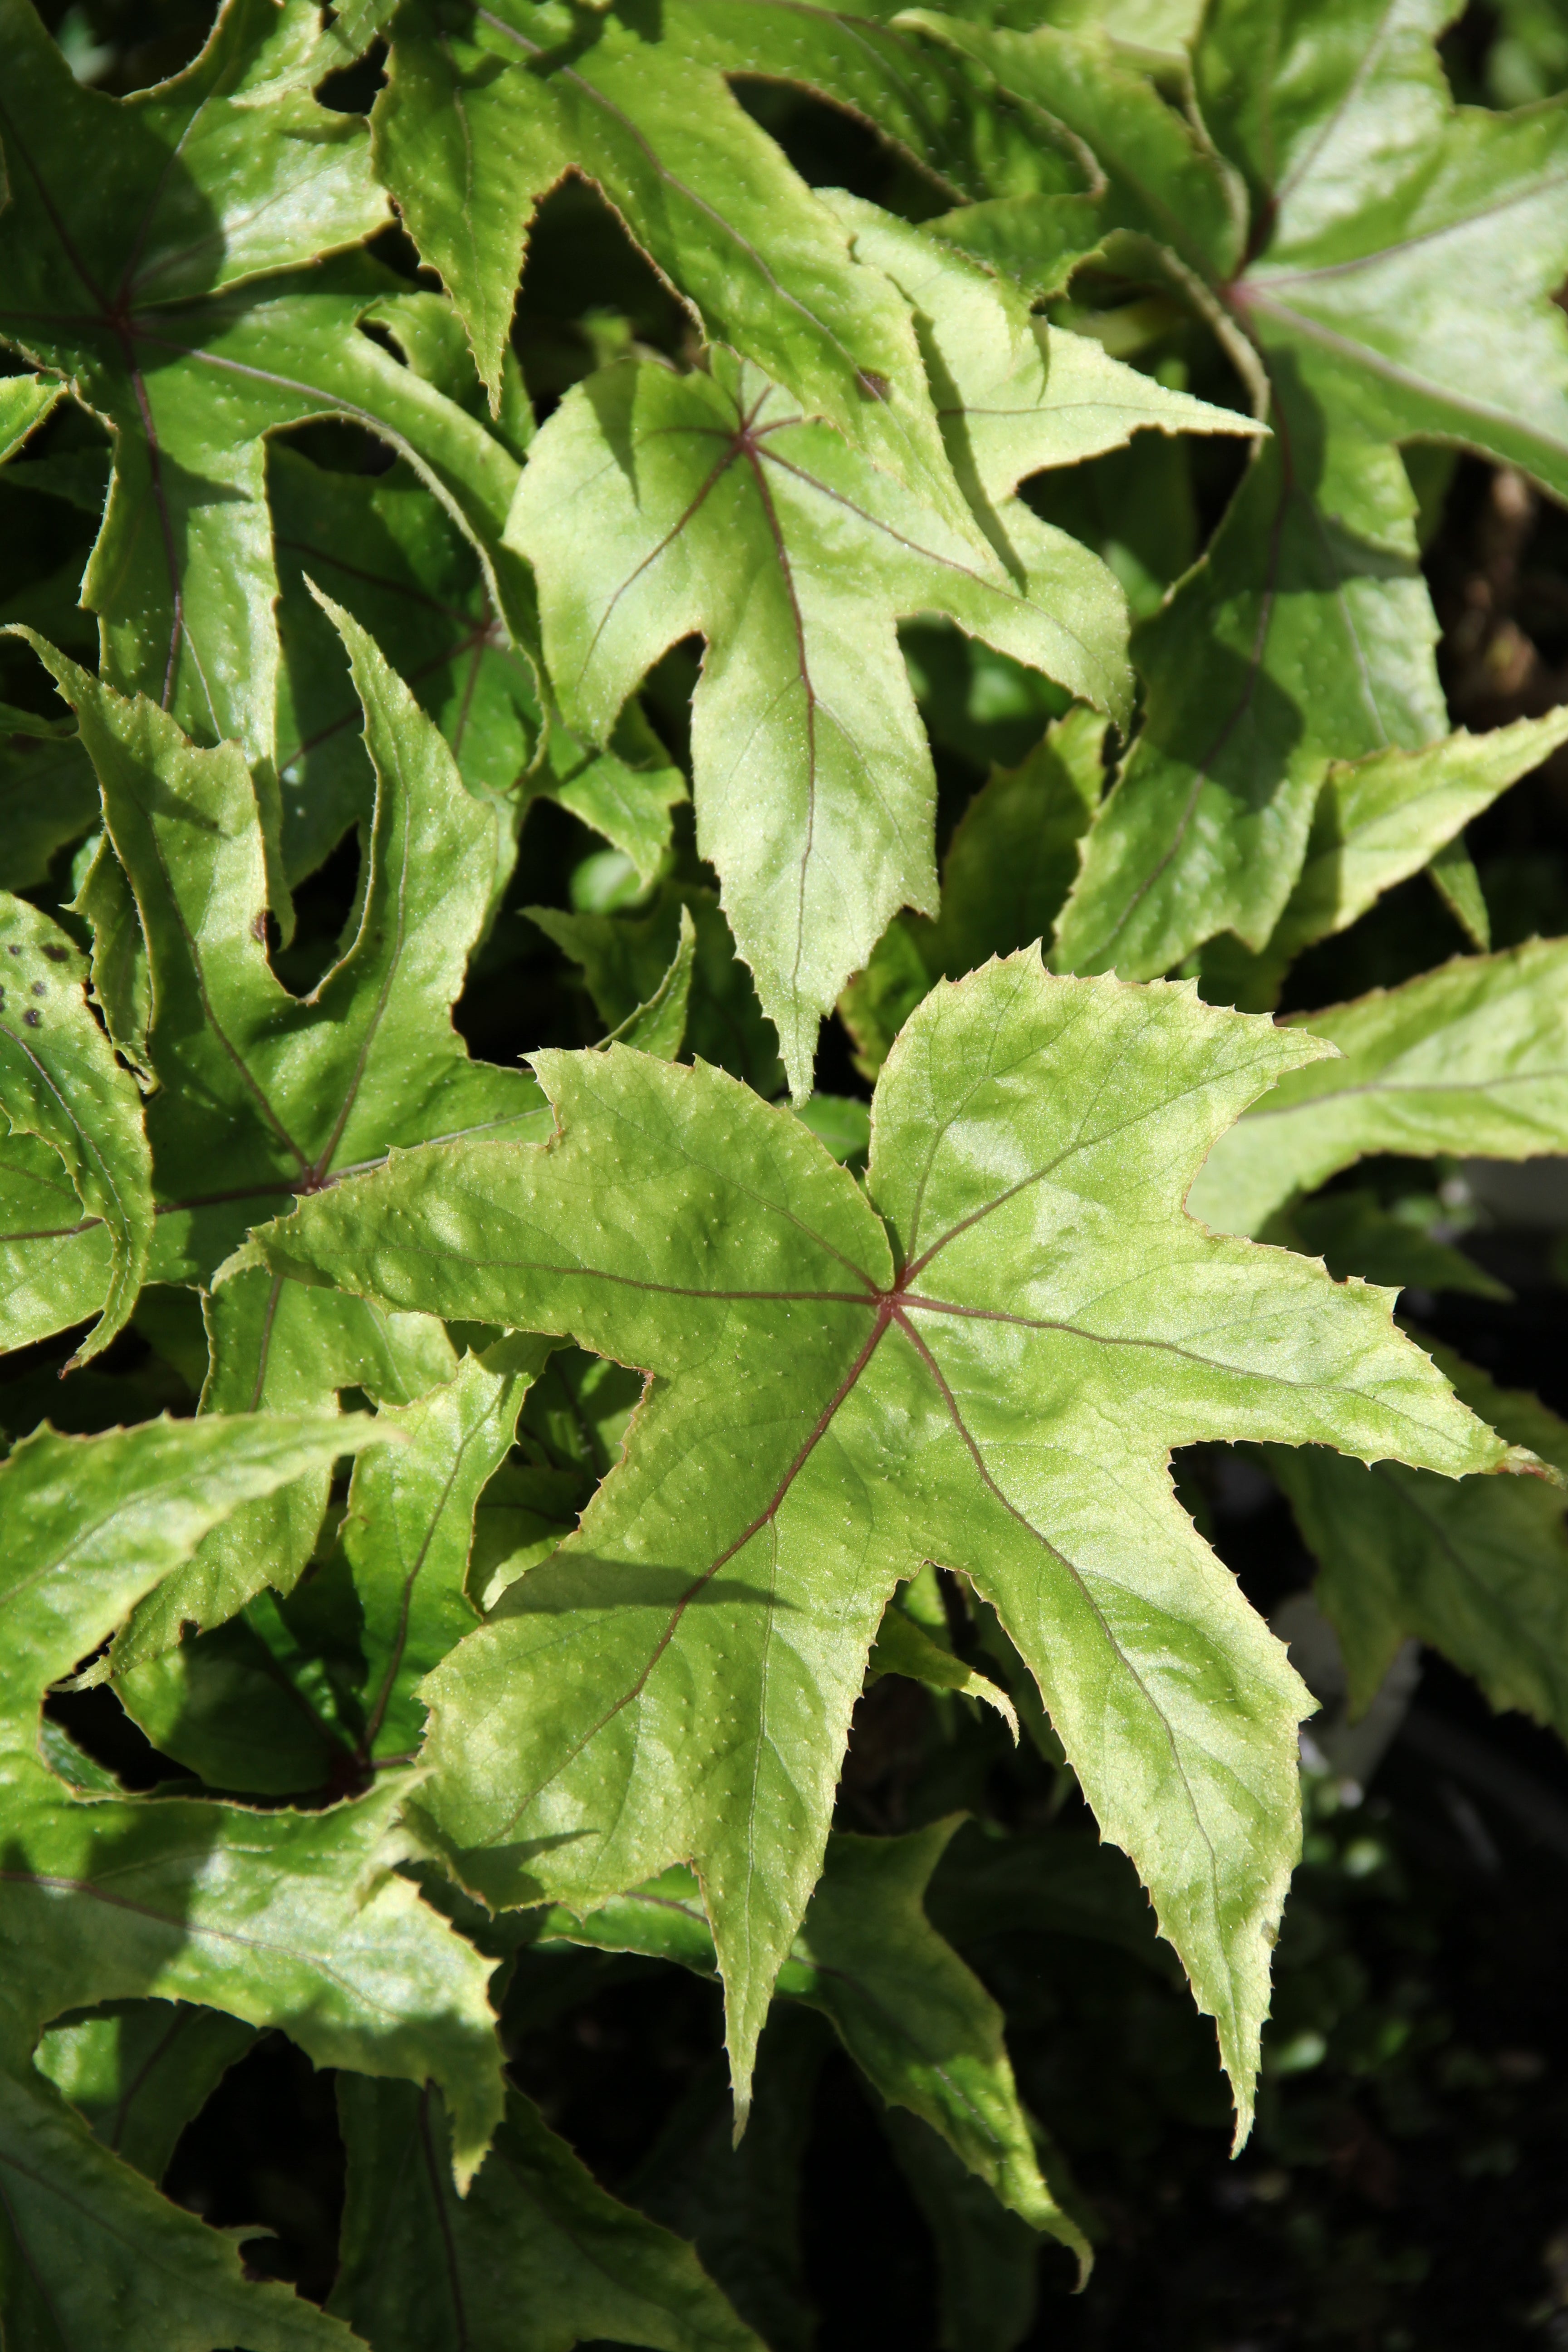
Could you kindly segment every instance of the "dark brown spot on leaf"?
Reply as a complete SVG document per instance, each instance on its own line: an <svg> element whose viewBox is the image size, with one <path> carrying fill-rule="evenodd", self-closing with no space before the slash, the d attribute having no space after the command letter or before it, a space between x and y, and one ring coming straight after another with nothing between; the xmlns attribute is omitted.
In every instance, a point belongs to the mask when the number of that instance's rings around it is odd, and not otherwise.
<svg viewBox="0 0 1568 2352"><path fill-rule="evenodd" d="M250 927L252 938L259 943L265 944L267 923L266 913L264 909L254 917Z"/></svg>
<svg viewBox="0 0 1568 2352"><path fill-rule="evenodd" d="M45 983L40 981L31 983L31 993L37 997L42 997L46 992Z"/></svg>
<svg viewBox="0 0 1568 2352"><path fill-rule="evenodd" d="M36 1008L30 1008L23 1014L26 1024L35 1028L41 1025L41 1015Z"/></svg>
<svg viewBox="0 0 1568 2352"><path fill-rule="evenodd" d="M43 949L44 955L52 961L59 962L68 961L69 951L66 947L58 943L45 943Z"/></svg>
<svg viewBox="0 0 1568 2352"><path fill-rule="evenodd" d="M857 374L857 381L860 390L865 396L885 402L889 395L890 386L889 380L878 372L870 370L859 370Z"/></svg>

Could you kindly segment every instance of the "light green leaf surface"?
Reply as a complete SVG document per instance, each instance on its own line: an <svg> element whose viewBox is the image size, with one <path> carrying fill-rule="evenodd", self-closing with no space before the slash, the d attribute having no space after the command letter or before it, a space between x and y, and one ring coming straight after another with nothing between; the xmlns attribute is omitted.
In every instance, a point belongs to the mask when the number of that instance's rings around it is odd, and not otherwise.
<svg viewBox="0 0 1568 2352"><path fill-rule="evenodd" d="M679 913L679 929L675 956L652 995L637 1007L605 1042L618 1043L670 1061L679 1057L684 1042L695 962L697 934L689 908L682 904Z"/></svg>
<svg viewBox="0 0 1568 2352"><path fill-rule="evenodd" d="M830 2020L844 2046L886 2103L922 2116L1005 2207L1071 2247L1087 2267L1089 2249L1042 2179L1005 2047L1000 2010L925 1916L926 1886L962 1817L955 1816L900 1838L869 1838L838 1832L828 1841L821 1877L777 1982L779 1996L805 2002ZM708 1973L716 1967L715 1948L694 1874L677 1868L577 1920L560 1909L545 1915L543 1932L607 1949L638 1951Z"/></svg>
<svg viewBox="0 0 1568 2352"><path fill-rule="evenodd" d="M1302 949L1349 927L1385 891L1426 866L1449 845L1459 845L1463 827L1568 739L1567 706L1536 719L1522 719L1477 737L1461 730L1418 751L1391 751L1357 761L1331 764L1313 813L1304 863L1280 919L1254 967L1239 974L1236 1002L1245 1009L1262 1010L1274 1003L1285 971Z"/></svg>
<svg viewBox="0 0 1568 2352"><path fill-rule="evenodd" d="M435 2092L343 2076L339 2079L340 2111L349 2159L342 2259L331 2303L378 2352L567 2352L577 2343L605 2340L667 2352L762 2352L761 2341L741 2322L686 2243L608 2194L522 2095L513 2090L489 2154L465 2199L454 2198L447 2175L448 2125Z"/></svg>
<svg viewBox="0 0 1568 2352"><path fill-rule="evenodd" d="M350 823L369 819L375 779L361 732L361 715L342 641L306 586L307 578L336 597L371 635L443 732L470 793L490 805L499 834L495 890L506 881L521 817L533 797L554 797L629 855L645 880L652 879L668 839L670 805L685 795L685 782L653 741L636 734L634 711L611 750L594 753L542 714L531 665L494 616L479 560L465 533L405 461L375 478L330 473L276 444L269 451L268 475L282 595L279 743L285 871L291 881L315 868ZM392 313L406 338L406 307Z"/></svg>
<svg viewBox="0 0 1568 2352"><path fill-rule="evenodd" d="M1018 1732L1016 1711L1000 1685L965 1664L953 1652L938 1642L894 1600L885 1612L868 1664L871 1677L891 1674L921 1682L934 1689L956 1693L988 1705L1000 1714L1016 1740Z"/></svg>
<svg viewBox="0 0 1568 2352"><path fill-rule="evenodd" d="M451 1379L406 1406L384 1408L377 1419L405 1440L357 1463L340 1537L361 1607L365 1672L360 1696L364 1717L360 1749L366 1761L411 1757L424 1737L426 1712L415 1691L422 1679L478 1622L479 1612L465 1591L479 1495L510 1451L524 1396L550 1353L550 1340L511 1336L464 1361Z"/></svg>
<svg viewBox="0 0 1568 2352"><path fill-rule="evenodd" d="M997 769L967 806L950 842L942 869L941 908L935 919L900 914L883 936L865 970L848 982L839 1007L866 1075L875 1076L909 1014L938 978L959 978L994 955L1005 955L1048 936L1077 870L1079 842L1095 812L1102 785L1105 721L1091 710L1078 709L1052 725L1032 752L1015 770Z"/></svg>
<svg viewBox="0 0 1568 2352"><path fill-rule="evenodd" d="M1314 1594L1340 1636L1352 1714L1370 1706L1403 1642L1412 1637L1432 1646L1479 1683L1495 1708L1517 1708L1568 1738L1568 1538L1562 1486L1543 1477L1463 1480L1458 1487L1394 1464L1379 1464L1369 1473L1310 1448L1288 1455L1269 1448L1269 1465L1286 1492L1303 1538L1320 1562ZM1447 1349L1436 1358L1460 1395L1502 1435L1568 1475L1568 1428L1532 1396L1506 1391Z"/></svg>
<svg viewBox="0 0 1568 2352"><path fill-rule="evenodd" d="M994 548L973 524L963 531L865 463L827 426L804 420L784 393L717 354L711 377L628 362L574 390L541 434L521 485L508 536L536 567L546 653L568 720L603 741L631 690L668 646L697 631L710 647L691 709L698 848L719 870L726 915L780 1043L795 1097L808 1094L818 1022L902 903L931 908L934 776L894 630L897 617L933 610L1104 709L1126 709L1121 592L1097 559L1015 502L993 520Z"/></svg>
<svg viewBox="0 0 1568 2352"><path fill-rule="evenodd" d="M419 1153L317 1198L261 1238L271 1263L408 1307L556 1331L658 1376L630 1428L626 1456L553 1561L524 1576L424 1688L432 1711L430 1804L469 1885L509 1905L553 1897L583 1910L678 1860L694 1857L725 1975L731 2062L743 2108L755 2036L817 1874L848 1717L890 1592L931 1558L967 1573L1026 1657L1105 1833L1132 1854L1218 2033L1246 2126L1273 1927L1296 1847L1296 1677L1173 1498L1170 1447L1253 1433L1406 1460L1448 1475L1500 1465L1507 1450L1461 1408L1373 1290L1337 1286L1302 1259L1205 1235L1180 1204L1214 1138L1275 1077L1322 1054L1315 1038L1201 1004L1190 989L1055 980L1026 952L926 998L881 1075L865 1193L803 1129L722 1076L624 1053L539 1056L561 1128L546 1149L470 1143Z"/></svg>
<svg viewBox="0 0 1568 2352"><path fill-rule="evenodd" d="M12 1668L0 1720L0 1800L7 1856L0 1923L12 2063L25 2063L38 2032L53 2017L107 2000L159 1997L217 2007L256 2026L283 2025L317 2062L444 2081L458 2114L458 2163L471 2171L500 2109L499 2055L484 1988L489 1968L393 1871L408 1848L397 1823L410 1784L388 1775L368 1797L321 1813L258 1812L197 1801L79 1794L44 1764L37 1748L43 1690L99 1645L134 1601L179 1564L216 1519L334 1451L353 1451L384 1434L363 1421L324 1437L319 1423L263 1415L149 1425L86 1441L44 1433L23 1442L0 1471L0 1614Z"/></svg>
<svg viewBox="0 0 1568 2352"><path fill-rule="evenodd" d="M1094 836L1058 944L1060 967L1148 975L1169 968L1220 930L1261 951L1290 898L1326 762L1431 742L1447 719L1431 655L1436 626L1416 562L1415 505L1397 446L1418 436L1469 444L1561 489L1568 465L1568 329L1551 300L1568 265L1568 216L1557 196L1568 160L1568 116L1560 101L1510 116L1454 108L1434 43L1448 14L1443 0L1305 9L1280 0L1228 0L1206 15L1193 56L1197 106L1179 111L1130 51L1089 29L1012 31L915 11L899 18L987 68L1009 99L1035 101L1090 150L1107 176L1099 208L1107 268L1141 289L1160 279L1213 328L1273 425L1208 553L1135 647L1147 684L1145 724Z"/></svg>
<svg viewBox="0 0 1568 2352"><path fill-rule="evenodd" d="M0 893L0 1112L9 1123L10 1141L0 1149L0 1192L16 1202L38 1182L77 1201L79 1217L99 1223L108 1242L109 1276L101 1318L72 1359L73 1366L100 1353L128 1320L145 1273L153 1233L152 1169L137 1087L119 1064L86 999L87 964L69 938L48 916L7 893ZM45 1276L58 1243L18 1237L4 1244L7 1291L0 1319L0 1345L14 1349L61 1328L63 1303ZM15 1151L21 1138L36 1139L44 1150Z"/></svg>
<svg viewBox="0 0 1568 2352"><path fill-rule="evenodd" d="M1568 942L1538 940L1488 957L1459 958L1391 992L1378 991L1352 1003L1290 1018L1288 1024L1338 1046L1340 1057L1292 1074L1216 1145L1187 1199L1191 1213L1219 1232L1256 1233L1274 1212L1367 1153L1392 1152L1420 1159L1447 1154L1515 1160L1568 1150Z"/></svg>
<svg viewBox="0 0 1568 2352"><path fill-rule="evenodd" d="M18 375L0 380L0 465L7 461L54 409L65 388L61 383L37 376Z"/></svg>

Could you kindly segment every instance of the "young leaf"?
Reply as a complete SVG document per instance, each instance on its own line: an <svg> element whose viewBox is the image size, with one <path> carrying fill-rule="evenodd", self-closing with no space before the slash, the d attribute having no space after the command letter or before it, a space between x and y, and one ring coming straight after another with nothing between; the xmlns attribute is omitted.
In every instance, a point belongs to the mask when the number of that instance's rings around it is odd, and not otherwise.
<svg viewBox="0 0 1568 2352"><path fill-rule="evenodd" d="M1458 843L1466 824L1568 739L1567 707L1478 737L1460 730L1419 751L1395 750L1330 767L1315 808L1302 868L1280 919L1260 956L1246 969L1227 956L1222 968L1237 983L1234 1001L1244 1009L1263 1010L1274 1003L1284 971L1304 948L1347 928L1392 887L1425 867L1447 845Z"/></svg>
<svg viewBox="0 0 1568 2352"><path fill-rule="evenodd" d="M71 940L47 916L8 894L0 893L0 1112L9 1123L11 1141L0 1147L0 1197L15 1208L44 1189L62 1202L73 1194L81 1217L100 1225L109 1248L95 1244L94 1258L109 1260L102 1317L66 1369L100 1353L128 1320L145 1273L154 1227L151 1165L137 1086L120 1066L86 1000L86 965ZM62 1299L50 1278L58 1241L27 1235L25 1228L4 1247L10 1284L0 1322L0 1341L13 1349L60 1328ZM69 1294L68 1278L66 1322L81 1299ZM16 1141L37 1138L35 1147L18 1153ZM58 1209L45 1212L45 1223L60 1222Z"/></svg>
<svg viewBox="0 0 1568 2352"><path fill-rule="evenodd" d="M405 0L394 26L387 82L373 113L376 162L426 261L438 270L468 327L479 368L495 397L530 219L536 201L574 168L596 184L662 274L682 292L710 341L731 345L809 414L824 416L920 497L956 506L905 305L878 271L853 263L846 233L676 26L662 39L672 10L647 23L610 9L574 13L553 1L510 0L441 16L426 0Z"/></svg>
<svg viewBox="0 0 1568 2352"><path fill-rule="evenodd" d="M61 2345L114 2344L118 2352L213 2352L241 2340L255 2352L350 2352L356 2340L344 2326L278 2284L248 2284L234 2240L163 2199L140 2174L102 2147L56 2090L25 2061L0 2063L0 2179L4 2184L0 2242L0 2316L7 2344L45 2352Z"/></svg>
<svg viewBox="0 0 1568 2352"><path fill-rule="evenodd" d="M1390 1463L1366 1473L1315 1450L1285 1456L1269 1449L1269 1466L1282 1485L1305 1539L1320 1562L1314 1594L1341 1638L1352 1714L1369 1706L1402 1643L1412 1636L1435 1648L1479 1683L1495 1708L1518 1708L1568 1738L1568 1544L1562 1486L1539 1477L1461 1481L1457 1488ZM1508 1391L1446 1349L1436 1356L1459 1394L1499 1432L1568 1475L1568 1428L1532 1396Z"/></svg>
<svg viewBox="0 0 1568 2352"><path fill-rule="evenodd" d="M726 1980L731 2060L742 2107L756 2032L816 1875L849 1715L890 1591L931 1558L968 1573L1026 1657L1105 1833L1131 1853L1219 2036L1246 2127L1268 1954L1297 1839L1294 1731L1302 1695L1281 1654L1173 1499L1170 1446L1250 1433L1401 1458L1449 1475L1501 1465L1507 1450L1458 1405L1373 1291L1335 1286L1303 1260L1205 1234L1180 1205L1213 1139L1276 1076L1324 1053L1316 1038L1203 1005L1187 988L1053 980L1029 952L933 992L916 1012L879 1079L866 1193L793 1121L721 1076L624 1053L538 1056L561 1127L545 1150L468 1143L415 1155L310 1202L260 1241L270 1261L405 1307L560 1332L658 1376L630 1430L626 1456L555 1560L524 1577L429 1681L433 1808L469 1883L505 1904L554 1897L583 1909L681 1857L695 1857Z"/></svg>
<svg viewBox="0 0 1568 2352"><path fill-rule="evenodd" d="M936 1689L960 1694L993 1706L1007 1724L1016 1742L1018 1733L1016 1711L1000 1685L965 1664L952 1650L942 1645L894 1600L885 1612L868 1664L870 1677L891 1674L918 1681Z"/></svg>
<svg viewBox="0 0 1568 2352"><path fill-rule="evenodd" d="M679 912L679 929L675 957L651 996L637 1007L611 1034L605 1043L619 1043L670 1061L679 1056L684 1041L693 977L697 935L689 908L683 904Z"/></svg>
<svg viewBox="0 0 1568 2352"><path fill-rule="evenodd" d="M960 978L994 955L1005 955L1048 935L1077 870L1079 840L1093 817L1103 782L1104 719L1081 709L1053 723L1033 752L1014 770L996 769L965 809L950 844L942 869L941 910L935 919L900 914L879 943L865 971L849 981L839 1007L865 1074L875 1076L910 1012L939 978Z"/></svg>
<svg viewBox="0 0 1568 2352"><path fill-rule="evenodd" d="M1273 1096L1219 1141L1189 1195L1190 1213L1218 1231L1255 1234L1274 1212L1365 1154L1389 1151L1423 1159L1448 1153L1517 1160L1568 1149L1568 1077L1561 1047L1568 1004L1568 942L1537 940L1489 957L1459 958L1391 992L1378 991L1348 1005L1289 1017L1288 1027L1305 1027L1339 1048L1339 1057L1288 1076Z"/></svg>
<svg viewBox="0 0 1568 2352"><path fill-rule="evenodd" d="M435 2091L342 2076L338 2103L350 2159L342 2267L330 2302L378 2352L567 2352L577 2343L604 2340L669 2352L763 2352L684 2242L609 2195L520 2093L512 2092L490 2152L465 2199L454 2198L448 2179L448 2124Z"/></svg>
<svg viewBox="0 0 1568 2352"><path fill-rule="evenodd" d="M1102 709L1125 709L1121 593L1098 560L1014 504L992 522L996 547L910 497L823 425L805 420L778 390L716 355L711 377L632 362L604 372L571 394L541 434L519 491L508 535L537 571L547 656L568 719L601 741L639 679L671 643L700 631L710 648L692 707L698 847L720 871L726 915L780 1042L796 1099L808 1094L819 1019L902 903L931 908L934 776L894 631L900 614L945 612L970 633L1052 676Z"/></svg>
<svg viewBox="0 0 1568 2352"><path fill-rule="evenodd" d="M388 1775L367 1798L321 1814L258 1813L206 1801L79 1794L40 1760L37 1726L46 1686L98 1646L134 1601L179 1564L216 1519L332 1453L353 1450L384 1435L366 1422L341 1427L260 1415L151 1425L81 1442L46 1432L22 1443L0 1470L0 1614L12 1668L0 1709L0 1809L8 1863L0 1896L6 2063L24 2067L42 2026L64 2011L117 1999L161 1996L216 2007L258 2026L284 2025L317 2062L442 2080L459 2116L457 2159L465 2175L478 2163L500 2108L499 2056L484 1987L489 1968L392 1872L408 1847L395 1825L410 1785Z"/></svg>
<svg viewBox="0 0 1568 2352"><path fill-rule="evenodd" d="M844 2046L886 2103L922 2116L1004 2205L1075 2250L1087 2273L1089 2252L1080 2232L1059 2209L1039 2171L1005 2047L1001 2014L976 1979L929 1924L922 1906L926 1886L962 1817L954 1816L904 1837L874 1839L839 1833L828 1840L822 1875L777 1982L778 1994L810 2005L829 2020ZM592 1912L579 1924L560 1909L546 1915L542 1931L604 1948L639 1951L709 1973L717 1966L714 1943L693 1874L678 1868Z"/></svg>
<svg viewBox="0 0 1568 2352"><path fill-rule="evenodd" d="M465 1588L479 1492L510 1450L524 1396L550 1352L551 1341L512 1337L464 1361L452 1379L408 1406L384 1410L379 1419L406 1440L357 1464L340 1538L363 1612L362 1753L367 1761L405 1759L420 1746L426 1712L415 1692L423 1676L477 1624L479 1614Z"/></svg>

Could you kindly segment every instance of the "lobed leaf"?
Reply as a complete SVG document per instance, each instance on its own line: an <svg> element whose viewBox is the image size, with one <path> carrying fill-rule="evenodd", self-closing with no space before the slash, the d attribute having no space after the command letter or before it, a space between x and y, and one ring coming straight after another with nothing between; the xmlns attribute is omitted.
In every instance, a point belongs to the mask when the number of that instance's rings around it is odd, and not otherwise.
<svg viewBox="0 0 1568 2352"><path fill-rule="evenodd" d="M1502 1465L1509 1456L1389 1321L1386 1299L1291 1257L1205 1234L1180 1204L1211 1142L1264 1086L1326 1050L1315 1037L1202 1005L1187 989L1055 980L1027 953L934 991L914 1015L879 1079L865 1194L798 1125L710 1069L685 1070L624 1052L538 1057L561 1127L545 1149L471 1143L415 1154L310 1202L259 1241L273 1265L424 1310L558 1332L655 1375L625 1454L554 1560L528 1573L429 1680L431 1807L468 1882L492 1901L591 1906L678 1860L694 1856L725 1978L731 2060L742 2110L757 2031L817 1874L849 1712L891 1590L931 1558L968 1575L1026 1657L1105 1833L1131 1852L1218 2033L1245 2129L1272 1933L1297 1841L1294 1738L1300 1685L1173 1498L1170 1446L1247 1433L1399 1458L1448 1475Z"/></svg>

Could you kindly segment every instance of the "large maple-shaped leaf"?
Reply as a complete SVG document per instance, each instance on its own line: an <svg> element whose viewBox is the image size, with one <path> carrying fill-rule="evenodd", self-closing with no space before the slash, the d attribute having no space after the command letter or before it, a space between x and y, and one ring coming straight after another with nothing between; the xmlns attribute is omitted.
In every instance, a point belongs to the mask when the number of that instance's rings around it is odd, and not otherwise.
<svg viewBox="0 0 1568 2352"><path fill-rule="evenodd" d="M521 482L508 534L536 567L548 660L568 717L603 740L628 694L668 646L698 630L709 649L693 703L693 766L700 847L721 873L725 910L780 1042L796 1096L808 1093L818 1020L902 903L931 910L934 775L894 630L899 616L942 611L971 634L1055 677L1100 708L1126 712L1122 593L1100 562L1008 496L1029 463L1051 463L1069 435L1053 409L1051 370L1026 322L984 384L994 404L1000 382L1016 403L1010 427L982 457L976 486L988 526L957 525L871 467L827 425L809 422L778 388L716 353L711 376L633 362L605 372L574 392L541 434ZM1016 326L981 270L928 242L931 275L995 313L998 342ZM1090 438L1082 401L1066 401Z"/></svg>
<svg viewBox="0 0 1568 2352"><path fill-rule="evenodd" d="M114 430L114 479L82 595L100 616L108 680L158 698L198 740L239 741L270 796L278 664L273 553L264 488L266 432L326 414L350 417L393 443L487 553L495 609L507 610L497 543L518 465L502 441L359 329L373 309L394 334L399 280L356 257L310 268L370 236L387 217L362 119L321 107L279 68L336 62L315 10L297 1L229 0L203 54L179 79L121 102L79 85L27 0L6 0L0 24L0 131L12 192L0 261L0 335L67 380L79 399Z"/></svg>
<svg viewBox="0 0 1568 2352"><path fill-rule="evenodd" d="M1111 265L1143 281L1152 266L1215 326L1274 425L1277 440L1258 453L1206 557L1137 640L1148 689L1144 728L1092 839L1058 944L1062 968L1158 972L1222 930L1261 950L1294 884L1325 762L1433 740L1447 724L1432 655L1436 627L1416 563L1415 505L1397 445L1422 436L1458 440L1522 466L1552 488L1568 479L1568 331L1550 301L1568 264L1561 183L1568 157L1568 114L1560 103L1502 116L1452 108L1432 41L1449 12L1442 0L1388 10L1375 0L1331 13L1276 0L1231 0L1207 13L1193 58L1202 123L1164 104L1152 78L1095 30L998 30L921 13L905 18L990 68L1002 90L1040 105L1094 152L1107 174L1100 211Z"/></svg>
<svg viewBox="0 0 1568 2352"><path fill-rule="evenodd" d="M221 1517L319 1461L376 1437L369 1423L323 1432L319 1423L256 1415L146 1426L85 1441L44 1433L22 1443L0 1472L0 1602L8 1666L0 1717L0 2162L8 2259L0 2264L5 2336L20 2343L118 2342L202 2351L237 2338L287 2352L344 2339L273 2291L257 2297L243 2289L232 2252L162 2200L94 2138L28 2062L43 2025L62 2011L149 1994L220 2008L255 2026L285 2026L319 2062L445 2080L460 2119L455 2158L466 2175L478 2161L500 2109L499 2061L482 1960L392 1872L406 1845L395 1824L407 1789L390 1781L359 1802L311 1816L121 1794L111 1786L75 1787L48 1766L39 1745L44 1689L99 1645L134 1601L179 1564ZM138 2314L156 2276L156 2329L127 2315L127 2246L135 2246Z"/></svg>
<svg viewBox="0 0 1568 2352"><path fill-rule="evenodd" d="M524 1575L423 1688L432 1710L430 1805L468 1882L503 1904L553 1897L582 1909L679 1860L695 1860L725 1979L732 2068L742 2105L767 1999L817 1876L848 1718L892 1588L931 1559L968 1573L1026 1658L1104 1832L1131 1853L1219 2035L1245 2120L1267 1993L1267 1951L1297 1845L1295 1727L1303 1696L1280 1652L1173 1500L1170 1447L1249 1433L1401 1458L1449 1475L1499 1466L1507 1454L1391 1323L1384 1294L1332 1282L1303 1259L1206 1234L1180 1205L1212 1139L1268 1083L1324 1050L1303 1034L1203 1005L1187 988L1054 980L1029 951L932 992L913 1015L879 1082L865 1193L798 1123L709 1068L680 1069L623 1051L537 1056L561 1129L545 1149L470 1143L414 1154L311 1201L260 1239L273 1265L414 1307L561 1333L658 1376L630 1430L626 1454L554 1560Z"/></svg>

